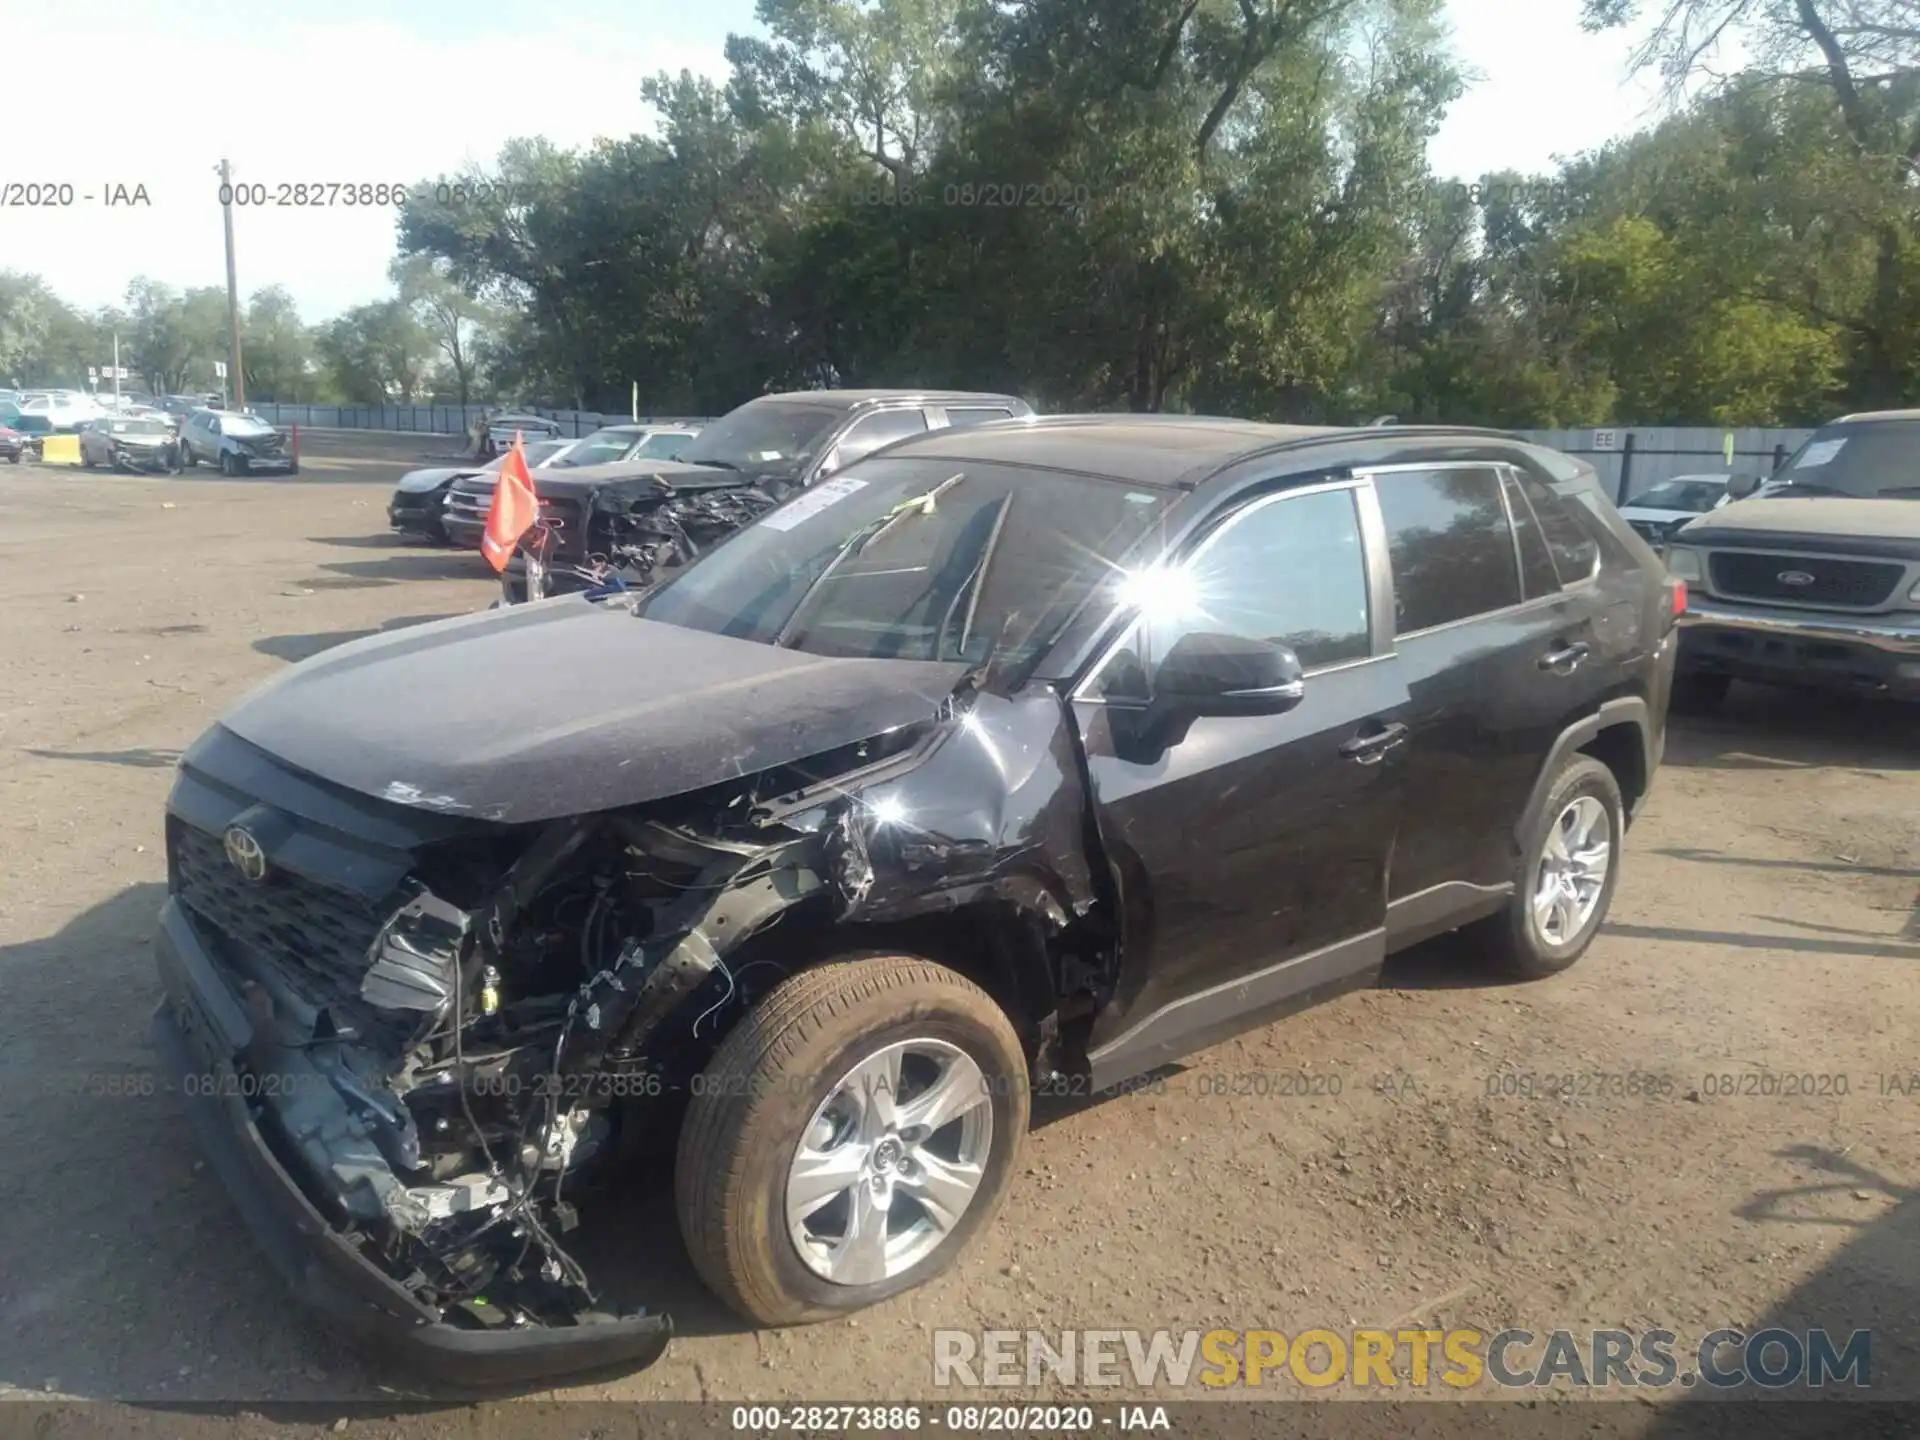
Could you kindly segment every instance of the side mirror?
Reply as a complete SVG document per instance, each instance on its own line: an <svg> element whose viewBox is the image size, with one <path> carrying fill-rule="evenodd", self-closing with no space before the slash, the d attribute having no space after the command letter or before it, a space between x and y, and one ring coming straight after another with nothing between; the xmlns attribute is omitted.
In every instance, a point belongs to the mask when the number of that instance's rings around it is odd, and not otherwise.
<svg viewBox="0 0 1920 1440"><path fill-rule="evenodd" d="M1153 678L1155 709L1195 716L1282 714L1298 705L1305 693L1302 665L1297 655L1285 645L1224 634L1198 633L1182 637L1159 664Z"/></svg>
<svg viewBox="0 0 1920 1440"><path fill-rule="evenodd" d="M1760 488L1762 482L1760 476L1749 474L1741 474L1731 477L1727 489L1730 500L1738 500L1747 498Z"/></svg>

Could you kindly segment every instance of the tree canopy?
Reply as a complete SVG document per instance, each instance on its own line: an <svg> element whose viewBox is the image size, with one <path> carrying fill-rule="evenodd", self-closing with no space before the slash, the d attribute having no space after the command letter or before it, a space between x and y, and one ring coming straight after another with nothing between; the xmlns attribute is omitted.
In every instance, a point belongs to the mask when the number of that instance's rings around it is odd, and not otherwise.
<svg viewBox="0 0 1920 1440"><path fill-rule="evenodd" d="M1433 0L759 0L760 35L729 40L727 82L663 73L640 83L655 128L569 152L536 138L511 141L491 166L422 185L398 219L397 295L305 328L282 290L261 291L246 308L249 393L282 398L512 400L623 410L633 386L655 412L719 413L762 391L837 383L1012 389L1048 409L1200 410L1297 421L1402 418L1522 426L1814 423L1840 409L1911 401L1920 385L1920 25L1911 0L1651 0L1574 0L1590 28L1642 34L1632 60L1667 77L1674 101L1660 123L1541 175L1489 174L1464 184L1431 173L1427 144L1462 85ZM102 326L117 325L142 374L184 382L223 352L224 296L135 281L122 308L89 317L70 311L32 277L0 274L0 368L50 379L97 352Z"/></svg>

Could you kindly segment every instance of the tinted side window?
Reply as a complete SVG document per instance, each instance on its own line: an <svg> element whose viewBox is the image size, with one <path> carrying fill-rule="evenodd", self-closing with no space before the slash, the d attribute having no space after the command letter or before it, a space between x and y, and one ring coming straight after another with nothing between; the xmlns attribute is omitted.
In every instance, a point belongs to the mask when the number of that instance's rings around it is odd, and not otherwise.
<svg viewBox="0 0 1920 1440"><path fill-rule="evenodd" d="M1560 581L1564 586L1591 578L1598 556L1597 544L1568 504L1563 501L1547 486L1530 476L1521 476L1521 484L1526 497L1545 534Z"/></svg>
<svg viewBox="0 0 1920 1440"><path fill-rule="evenodd" d="M843 467L885 445L908 436L924 433L926 429L924 413L917 409L905 409L872 415L857 422L840 441L838 447L840 463Z"/></svg>
<svg viewBox="0 0 1920 1440"><path fill-rule="evenodd" d="M1012 412L1003 408L960 408L948 406L944 408L950 427L956 428L1010 418Z"/></svg>
<svg viewBox="0 0 1920 1440"><path fill-rule="evenodd" d="M1230 520L1203 545L1189 565L1197 609L1192 614L1145 609L1131 639L1109 663L1095 689L1109 699L1142 700L1149 698L1151 669L1183 635L1196 632L1221 633L1269 640L1292 647L1308 671L1365 658L1370 652L1370 614L1364 553L1353 491L1344 488L1257 503Z"/></svg>
<svg viewBox="0 0 1920 1440"><path fill-rule="evenodd" d="M1402 635L1515 605L1522 599L1513 533L1502 498L1500 473L1492 468L1464 467L1388 472L1374 477L1387 533L1396 594L1396 631Z"/></svg>
<svg viewBox="0 0 1920 1440"><path fill-rule="evenodd" d="M1543 529L1530 507L1515 475L1509 471L1504 477L1505 493L1517 540L1525 595L1530 599L1558 591L1560 584Z"/></svg>

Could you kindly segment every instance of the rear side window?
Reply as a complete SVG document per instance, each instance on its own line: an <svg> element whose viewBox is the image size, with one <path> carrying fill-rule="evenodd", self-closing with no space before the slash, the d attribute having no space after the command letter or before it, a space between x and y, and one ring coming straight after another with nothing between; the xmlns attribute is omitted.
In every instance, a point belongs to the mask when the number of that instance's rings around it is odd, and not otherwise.
<svg viewBox="0 0 1920 1440"><path fill-rule="evenodd" d="M1513 532L1502 496L1501 473L1490 467L1454 467L1380 473L1373 477L1387 533L1396 599L1396 633L1404 635L1513 606L1522 599Z"/></svg>
<svg viewBox="0 0 1920 1440"><path fill-rule="evenodd" d="M1524 493L1545 534L1559 580L1564 586L1592 578L1598 558L1597 544L1566 501L1561 500L1549 487L1530 476L1522 475L1520 481Z"/></svg>
<svg viewBox="0 0 1920 1440"><path fill-rule="evenodd" d="M1011 412L1003 408L966 408L946 407L945 412L950 427L956 428L995 421L1005 420L1011 417Z"/></svg>
<svg viewBox="0 0 1920 1440"><path fill-rule="evenodd" d="M1525 595L1529 599L1553 593L1561 587L1544 531L1529 505L1515 475L1508 471L1503 478L1507 503L1514 527Z"/></svg>
<svg viewBox="0 0 1920 1440"><path fill-rule="evenodd" d="M904 409L875 414L858 421L839 442L839 462L842 467L884 446L913 435L924 433L927 427L923 412L918 409Z"/></svg>

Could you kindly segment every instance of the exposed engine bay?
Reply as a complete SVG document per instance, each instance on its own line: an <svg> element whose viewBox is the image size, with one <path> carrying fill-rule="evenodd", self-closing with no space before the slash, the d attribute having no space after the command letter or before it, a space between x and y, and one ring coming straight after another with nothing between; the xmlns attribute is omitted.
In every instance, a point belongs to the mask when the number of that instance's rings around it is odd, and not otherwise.
<svg viewBox="0 0 1920 1440"><path fill-rule="evenodd" d="M931 718L718 785L629 808L513 826L461 821L416 848L357 967L293 940L282 917L261 918L275 879L249 888L230 874L213 835L180 818L194 806L192 755L169 829L175 891L253 1012L255 1042L237 1061L263 1099L256 1118L289 1169L338 1215L337 1229L446 1324L471 1329L586 1326L622 1316L571 1251L594 1185L671 1146L679 1112L724 1033L778 983L860 932L932 920L983 900L1009 917L992 944L1027 1013L1047 1017L1033 1044L1043 1070L1052 1067L1059 1015L1092 1014L1111 978L1110 952L1086 855L1082 798L1057 699L958 695ZM1056 996L1052 977L1066 974L1076 994ZM290 918L313 931L314 913Z"/></svg>
<svg viewBox="0 0 1920 1440"><path fill-rule="evenodd" d="M575 507L567 503L542 505L544 522L523 543L523 551L532 550L544 567L543 594L555 594L603 588L644 588L665 574L686 564L784 501L791 486L771 476L751 483L737 476L693 486L678 485L661 474L639 481L623 481L593 488L583 496L578 519L568 519Z"/></svg>

